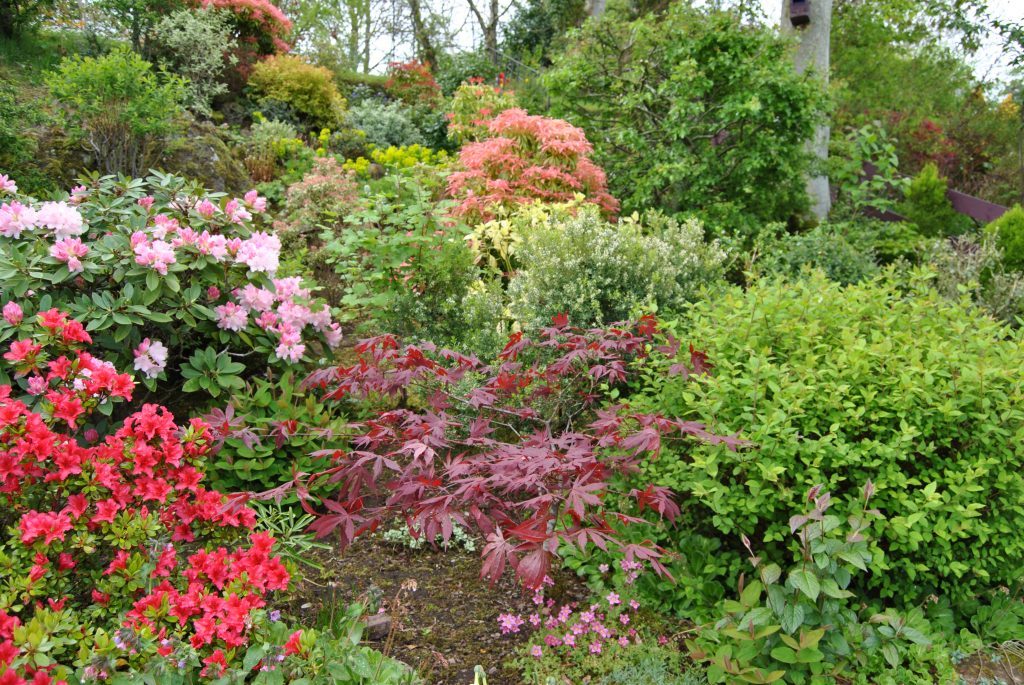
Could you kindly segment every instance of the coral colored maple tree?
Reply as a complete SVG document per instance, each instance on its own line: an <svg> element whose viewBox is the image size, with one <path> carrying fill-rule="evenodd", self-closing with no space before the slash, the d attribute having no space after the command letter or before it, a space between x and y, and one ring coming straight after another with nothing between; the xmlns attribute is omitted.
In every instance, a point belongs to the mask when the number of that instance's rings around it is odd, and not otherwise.
<svg viewBox="0 0 1024 685"><path fill-rule="evenodd" d="M383 401L383 409L361 424L353 425L352 450L329 453L336 465L295 486L309 511L321 515L312 528L322 535L338 531L343 544L397 516L405 518L414 534L450 539L453 522L486 535L482 575L496 581L510 566L527 588L540 586L560 545L618 547L627 562L648 562L661 573L660 551L653 545L621 542L615 527L639 522L637 515L647 508L671 519L679 512L667 489L651 485L643 489L620 489L620 475L635 472L642 458L656 458L664 440L693 439L739 447L741 440L713 435L700 424L660 415L635 413L626 404L601 408L602 391L622 386L631 378L634 361L651 353L676 355L678 342L656 345L657 324L650 316L628 326L586 330L569 327L563 315L534 340L516 332L493 367L462 354L425 345L403 347L390 335L366 340L356 348L360 359L353 365L319 370L306 383L328 389L327 398L361 403ZM311 485L333 484L334 494L319 513L306 499ZM691 350L690 365L675 365L674 373L704 372L708 367L702 353ZM284 486L264 496L281 495L291 486Z"/></svg>
<svg viewBox="0 0 1024 685"><path fill-rule="evenodd" d="M454 212L461 217L484 221L492 219L496 208L530 203L538 200L546 202L567 202L580 193L589 202L596 204L608 215L615 215L619 202L608 193L605 173L588 158L593 148L582 130L563 120L526 114L525 110L514 108L503 111L487 124L489 135L486 139L465 145L460 152L458 161L462 168L449 176L448 193L461 202Z"/></svg>

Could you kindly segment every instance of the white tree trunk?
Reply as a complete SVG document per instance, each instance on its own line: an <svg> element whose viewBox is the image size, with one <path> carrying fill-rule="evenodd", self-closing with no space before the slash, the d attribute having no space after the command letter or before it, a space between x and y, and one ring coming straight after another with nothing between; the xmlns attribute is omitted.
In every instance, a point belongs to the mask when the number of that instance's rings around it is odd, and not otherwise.
<svg viewBox="0 0 1024 685"><path fill-rule="evenodd" d="M795 58L795 67L798 73L811 69L827 82L829 77L830 53L830 34L833 0L808 0L810 4L810 24L795 28L790 21L790 8L791 0L782 0L781 30L784 35L797 35L799 42ZM831 206L828 177L824 175L808 177L807 188L812 204L812 211L819 220L824 220L827 216ZM826 123L817 127L813 137L808 143L808 147L824 166L828 156L830 129Z"/></svg>

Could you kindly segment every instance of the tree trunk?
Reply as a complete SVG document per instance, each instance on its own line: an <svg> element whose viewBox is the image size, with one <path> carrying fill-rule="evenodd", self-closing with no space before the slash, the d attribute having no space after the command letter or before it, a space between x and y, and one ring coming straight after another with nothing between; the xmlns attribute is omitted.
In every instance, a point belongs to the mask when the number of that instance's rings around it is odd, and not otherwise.
<svg viewBox="0 0 1024 685"><path fill-rule="evenodd" d="M0 0L0 37L7 39L15 38L16 28L16 20L17 14L12 0Z"/></svg>
<svg viewBox="0 0 1024 685"><path fill-rule="evenodd" d="M798 46L794 61L797 73L803 73L808 69L814 70L827 84L829 76L830 54L830 34L833 0L808 0L810 7L810 22L802 27L794 27L790 19L790 7L792 0L782 0L781 32L785 35L798 35ZM819 220L825 220L831 207L831 197L827 175L821 174L808 177L807 189L812 205L812 211ZM830 133L830 128L826 122L817 127L812 138L808 143L809 149L823 167L827 161Z"/></svg>
<svg viewBox="0 0 1024 685"><path fill-rule="evenodd" d="M430 36L429 31L423 18L421 0L408 0L413 28L413 32L418 54L420 61L427 63L434 69L437 65L437 53Z"/></svg>

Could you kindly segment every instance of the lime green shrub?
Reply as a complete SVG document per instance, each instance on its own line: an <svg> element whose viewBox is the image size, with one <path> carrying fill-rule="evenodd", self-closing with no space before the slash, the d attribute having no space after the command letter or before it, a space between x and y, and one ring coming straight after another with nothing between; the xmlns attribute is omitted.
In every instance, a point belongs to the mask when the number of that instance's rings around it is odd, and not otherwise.
<svg viewBox="0 0 1024 685"><path fill-rule="evenodd" d="M737 431L757 447L737 452L701 447L687 453L665 454L646 468L658 482L682 494L685 534L748 536L770 561L786 560L790 514L803 508L802 498L810 487L821 484L835 499L855 503L862 485L870 479L878 490L872 502L888 519L872 524L870 578L863 590L912 603L933 593L963 600L987 588L1014 584L1024 564L1024 376L1024 352L1019 335L964 302L951 301L924 285L912 285L910 293L881 279L844 288L818 275L800 282L763 282L696 305L676 335L705 351L714 367L710 375L688 380L655 368L640 406L707 422L720 434Z"/></svg>
<svg viewBox="0 0 1024 685"><path fill-rule="evenodd" d="M276 55L256 64L248 83L258 100L274 100L285 103L315 127L334 127L342 121L346 104L335 83L331 72L326 68L313 65L294 55Z"/></svg>
<svg viewBox="0 0 1024 685"><path fill-rule="evenodd" d="M766 273L798 277L805 268L819 268L830 279L842 284L856 283L874 274L878 270L870 252L851 245L845 237L833 227L823 224L804 234L788 235L777 241L765 258L762 266Z"/></svg>
<svg viewBox="0 0 1024 685"><path fill-rule="evenodd" d="M1003 253L1003 264L1011 270L1020 271L1024 270L1024 209L1019 204L1014 206L1004 214L986 227L986 231L996 236L998 246Z"/></svg>
<svg viewBox="0 0 1024 685"><path fill-rule="evenodd" d="M920 234L927 237L941 237L961 234L969 228L969 219L955 211L946 195L948 187L947 179L940 175L936 163L929 163L923 167L919 174L910 181L905 190L905 201L898 209L916 226Z"/></svg>
<svg viewBox="0 0 1024 685"><path fill-rule="evenodd" d="M121 173L138 176L146 172L158 159L166 138L181 129L180 117L185 96L185 83L179 78L159 78L148 62L126 48L121 48L101 57L72 57L62 61L59 69L47 77L47 84L67 115L71 135L95 156L95 167L107 174Z"/></svg>

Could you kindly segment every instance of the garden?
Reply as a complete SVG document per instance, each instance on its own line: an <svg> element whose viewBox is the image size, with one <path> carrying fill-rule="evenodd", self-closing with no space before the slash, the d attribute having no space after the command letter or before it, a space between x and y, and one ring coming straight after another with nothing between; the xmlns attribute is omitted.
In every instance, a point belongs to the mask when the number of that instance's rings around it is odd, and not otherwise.
<svg viewBox="0 0 1024 685"><path fill-rule="evenodd" d="M1024 13L981 0L788 0L780 7L730 0L433 0L0 0L0 685L652 685L1017 685L1024 682Z"/></svg>

